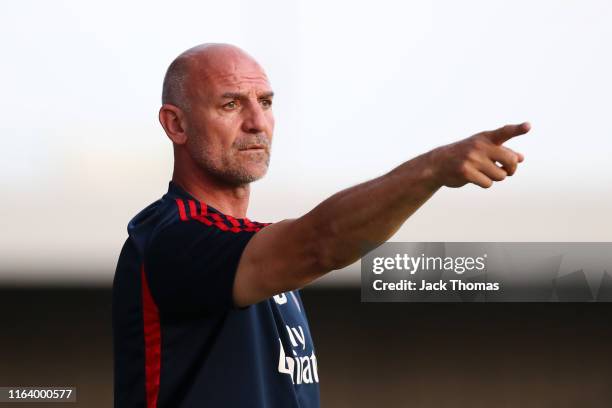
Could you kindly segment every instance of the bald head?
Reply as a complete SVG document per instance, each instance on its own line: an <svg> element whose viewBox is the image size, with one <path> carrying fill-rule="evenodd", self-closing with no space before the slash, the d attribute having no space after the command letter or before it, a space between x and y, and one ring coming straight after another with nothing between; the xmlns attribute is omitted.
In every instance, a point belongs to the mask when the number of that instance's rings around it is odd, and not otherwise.
<svg viewBox="0 0 612 408"><path fill-rule="evenodd" d="M251 56L241 49L230 44L212 43L204 43L191 48L183 52L170 64L164 77L162 95L162 104L169 104L174 105L186 111L190 110L191 100L205 84L208 77L222 74L227 75L236 70L239 65L246 65L265 76L263 69Z"/></svg>

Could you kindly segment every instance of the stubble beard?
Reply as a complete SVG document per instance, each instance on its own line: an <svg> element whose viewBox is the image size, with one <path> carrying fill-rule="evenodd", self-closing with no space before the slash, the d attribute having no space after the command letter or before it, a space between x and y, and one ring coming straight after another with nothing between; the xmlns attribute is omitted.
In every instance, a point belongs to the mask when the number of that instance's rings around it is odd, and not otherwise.
<svg viewBox="0 0 612 408"><path fill-rule="evenodd" d="M235 187L243 186L260 179L267 173L270 158L269 149L261 152L253 153L243 153L233 146L230 151L227 151L220 154L214 152L206 146L194 146L195 150L193 157L197 165L205 173L210 175L222 183L228 185ZM240 155L249 155L241 159ZM252 168L253 164L257 169ZM251 155L256 157L247 157Z"/></svg>

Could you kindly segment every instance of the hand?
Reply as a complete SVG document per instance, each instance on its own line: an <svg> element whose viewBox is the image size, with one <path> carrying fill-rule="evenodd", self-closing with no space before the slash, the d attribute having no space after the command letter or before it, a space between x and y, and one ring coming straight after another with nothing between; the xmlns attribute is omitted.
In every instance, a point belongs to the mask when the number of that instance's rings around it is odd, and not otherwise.
<svg viewBox="0 0 612 408"><path fill-rule="evenodd" d="M528 122L515 125L507 125L496 130L478 133L468 138L455 143L439 147L430 152L434 178L439 186L460 187L468 183L473 183L484 188L492 187L493 181L502 181L508 176L512 176L515 172L519 163L524 160L524 155L501 145L513 137L527 133L531 127ZM501 166L497 165L497 161Z"/></svg>

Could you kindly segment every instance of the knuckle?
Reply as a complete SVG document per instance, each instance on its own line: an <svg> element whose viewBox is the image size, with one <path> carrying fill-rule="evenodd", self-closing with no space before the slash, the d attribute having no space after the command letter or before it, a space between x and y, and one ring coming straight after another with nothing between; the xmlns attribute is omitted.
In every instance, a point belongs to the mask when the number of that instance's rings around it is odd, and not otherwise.
<svg viewBox="0 0 612 408"><path fill-rule="evenodd" d="M470 173L470 167L468 163L466 162L462 162L459 166L458 171L459 175L460 175L464 178L468 178Z"/></svg>
<svg viewBox="0 0 612 408"><path fill-rule="evenodd" d="M479 161L480 157L480 155L478 151L474 149L470 149L466 154L466 159L470 161L475 162Z"/></svg>
<svg viewBox="0 0 612 408"><path fill-rule="evenodd" d="M483 150L486 148L487 144L487 142L481 138L477 138L472 141L472 149L479 150Z"/></svg>

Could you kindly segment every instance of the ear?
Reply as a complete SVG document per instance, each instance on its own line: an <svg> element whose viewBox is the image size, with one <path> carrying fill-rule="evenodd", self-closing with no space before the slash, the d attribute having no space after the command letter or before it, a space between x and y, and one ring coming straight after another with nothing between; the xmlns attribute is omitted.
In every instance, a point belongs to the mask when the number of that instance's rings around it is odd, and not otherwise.
<svg viewBox="0 0 612 408"><path fill-rule="evenodd" d="M163 104L159 111L159 121L165 132L173 143L181 145L187 142L186 126L187 126L184 112L176 106L169 104Z"/></svg>

